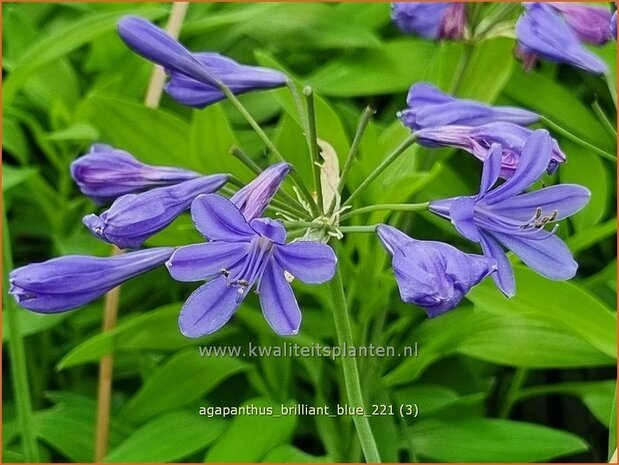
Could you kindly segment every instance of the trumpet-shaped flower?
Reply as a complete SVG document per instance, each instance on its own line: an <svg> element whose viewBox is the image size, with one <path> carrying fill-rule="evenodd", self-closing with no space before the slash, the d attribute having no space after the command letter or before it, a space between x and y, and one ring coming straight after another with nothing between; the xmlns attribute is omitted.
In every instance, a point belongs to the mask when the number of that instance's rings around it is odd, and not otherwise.
<svg viewBox="0 0 619 465"><path fill-rule="evenodd" d="M513 176L495 188L501 169L502 148L497 144L492 146L484 163L480 192L475 196L465 196L430 202L430 210L436 214L449 219L463 236L472 241L480 243L485 255L495 259L498 264L498 272L492 276L499 288L508 296L516 294L513 269L501 245L513 251L528 266L547 278L555 280L568 280L576 274L577 266L567 246L551 231L546 230L545 226L575 214L586 205L591 193L583 186L566 184L552 186L529 192L523 192L541 177L552 155L552 140L547 131L538 129L530 137L523 148L520 162Z"/></svg>
<svg viewBox="0 0 619 465"><path fill-rule="evenodd" d="M290 164L283 162L272 165L259 174L255 179L235 193L230 200L241 212L247 221L260 217L264 212L289 172L291 168Z"/></svg>
<svg viewBox="0 0 619 465"><path fill-rule="evenodd" d="M216 194L198 196L192 205L191 211L195 226L210 242L179 247L166 264L172 277L181 282L208 281L191 294L183 306L179 318L180 331L190 338L212 333L222 327L232 316L250 290L255 286L264 316L275 332L281 335L292 335L298 332L301 320L301 313L285 272L306 283L317 284L330 280L334 276L337 259L333 251L328 245L316 242L302 241L285 244L286 232L280 222L266 218L258 218L248 221L232 202Z"/></svg>
<svg viewBox="0 0 619 465"><path fill-rule="evenodd" d="M497 269L496 260L479 255L464 253L452 246L441 242L415 240L397 229L387 225L380 225L376 230L384 247L393 257L392 265L402 300L408 303L412 303L424 308L429 317L435 317L456 307L471 288Z"/></svg>
<svg viewBox="0 0 619 465"><path fill-rule="evenodd" d="M91 214L84 217L83 222L94 235L121 248L133 248L138 247L148 238L165 228L182 213L190 208L192 202L198 195L214 192L226 183L227 179L226 175L219 174L201 177L170 186L157 188L140 194L127 194L117 199L108 210L99 215Z"/></svg>
<svg viewBox="0 0 619 465"><path fill-rule="evenodd" d="M526 68L530 68L538 56L553 62L570 64L596 74L605 74L608 70L607 65L598 57L586 49L566 22L550 4L540 3L533 3L528 5L525 14L521 16L516 25L516 34L518 41L518 53L524 59Z"/></svg>
<svg viewBox="0 0 619 465"><path fill-rule="evenodd" d="M612 37L616 40L617 38L617 11L615 11L612 16L611 18L610 27L610 33Z"/></svg>
<svg viewBox="0 0 619 465"><path fill-rule="evenodd" d="M410 34L416 34L427 39L451 39L458 40L464 37L466 25L466 15L465 4L461 2L394 2L392 5L392 18L396 25L404 32Z"/></svg>
<svg viewBox="0 0 619 465"><path fill-rule="evenodd" d="M81 192L93 200L96 204L100 205L110 202L123 195L143 191L151 188L175 184L199 177L198 173L178 168L146 165L140 162L129 153L104 144L94 144L89 153L73 161L71 165L71 175L79 187Z"/></svg>
<svg viewBox="0 0 619 465"><path fill-rule="evenodd" d="M559 12L576 35L581 41L598 45L602 45L608 42L613 38L609 27L612 15L611 11L605 6L597 6L580 4L568 2L552 2L548 4Z"/></svg>
<svg viewBox="0 0 619 465"><path fill-rule="evenodd" d="M9 291L21 306L36 312L47 313L55 313L70 310L87 304L127 280L163 264L171 256L174 249L169 247L142 250L111 257L97 257L78 255L59 257L45 262L32 264L13 270L9 275L10 287Z"/></svg>
<svg viewBox="0 0 619 465"><path fill-rule="evenodd" d="M450 125L423 129L415 132L418 138L419 144L430 147L445 146L453 146L467 151L483 162L487 158L490 147L494 144L499 144L502 150L500 177L508 179L513 176L520 163L521 155L526 142L532 134L532 130L510 123L491 123L476 127ZM566 161L566 157L555 140L551 139L551 156L547 168L548 173L552 174L557 169L558 165Z"/></svg>
<svg viewBox="0 0 619 465"><path fill-rule="evenodd" d="M191 107L203 107L224 99L225 95L221 88L222 84L228 87L233 93L238 94L254 90L278 87L287 83L287 76L277 71L266 68L242 65L231 59L216 53L192 53L161 29L148 21L137 17L125 17L118 22L118 31L122 39L133 51L147 59L164 67L171 79L165 86L166 92L178 102Z"/></svg>
<svg viewBox="0 0 619 465"><path fill-rule="evenodd" d="M531 124L539 120L539 116L533 112L515 107L503 106L493 107L473 100L457 99L444 93L434 86L427 83L417 83L410 88L407 98L408 108L398 114L404 125L414 130L418 130L440 126L456 125L471 126L477 126L495 122L508 122L520 125L526 125Z"/></svg>

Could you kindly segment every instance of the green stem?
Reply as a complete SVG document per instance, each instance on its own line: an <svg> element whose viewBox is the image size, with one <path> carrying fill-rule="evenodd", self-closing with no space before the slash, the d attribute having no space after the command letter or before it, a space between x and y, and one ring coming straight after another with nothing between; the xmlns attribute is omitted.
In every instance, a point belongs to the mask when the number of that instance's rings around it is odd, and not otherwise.
<svg viewBox="0 0 619 465"><path fill-rule="evenodd" d="M337 189L340 194L346 182L346 179L355 160L366 128L376 111L373 107L368 106L365 109L361 117L352 143L344 166L341 173Z"/></svg>
<svg viewBox="0 0 619 465"><path fill-rule="evenodd" d="M363 226L342 226L338 227L338 230L344 233L375 233L377 228L380 224L373 224L375 225Z"/></svg>
<svg viewBox="0 0 619 465"><path fill-rule="evenodd" d="M223 84L219 84L220 89L231 103L244 118L267 147L279 161L287 162L277 148L253 117L228 87ZM291 172L291 179L310 206L310 207L315 214L319 214L317 205L311 194L297 173L293 169Z"/></svg>
<svg viewBox="0 0 619 465"><path fill-rule="evenodd" d="M21 432L25 462L35 463L40 461L40 456L35 434L32 413L32 404L26 363L24 342L21 333L14 299L8 294L9 284L8 274L13 268L9 228L6 215L4 200L2 208L3 275L4 320L7 325L10 335L9 339L10 359L17 417Z"/></svg>
<svg viewBox="0 0 619 465"><path fill-rule="evenodd" d="M499 418L507 418L513 406L518 399L518 393L520 389L525 382L528 376L528 370L524 368L517 368L513 375L507 392L498 412Z"/></svg>
<svg viewBox="0 0 619 465"><path fill-rule="evenodd" d="M542 115L540 117L542 122L544 122L548 127L552 129L581 146L589 149L595 152L599 155L608 160L616 164L617 160L616 156L615 156L604 150L595 146L589 142L585 141L574 135L569 131L566 130L546 117Z"/></svg>
<svg viewBox="0 0 619 465"><path fill-rule="evenodd" d="M365 179L351 194L347 199L342 206L343 207L350 205L357 196L382 173L403 153L413 144L416 142L417 137L414 134L410 136L399 146L369 175Z"/></svg>
<svg viewBox="0 0 619 465"><path fill-rule="evenodd" d="M359 208L351 211L341 216L341 221L342 221L354 215L366 213L376 211L382 211L386 210L393 211L405 211L410 212L427 210L430 202L422 202L424 203L408 204L382 204L372 205L365 207Z"/></svg>
<svg viewBox="0 0 619 465"><path fill-rule="evenodd" d="M615 140L617 137L617 131L614 124L612 124L608 117L601 107L597 99L592 105L592 107L599 120L601 121L607 130L607 131Z"/></svg>
<svg viewBox="0 0 619 465"><path fill-rule="evenodd" d="M230 149L230 154L232 155L244 164L253 172L258 175L262 172L261 168L244 152L238 147L234 146Z"/></svg>
<svg viewBox="0 0 619 465"><path fill-rule="evenodd" d="M324 209L322 188L321 184L320 159L317 138L314 99L312 88L310 86L306 86L302 91L306 98L307 110L307 126L306 137L311 160L314 185L316 196L316 202L321 213Z"/></svg>
<svg viewBox="0 0 619 465"><path fill-rule="evenodd" d="M354 346L353 336L340 272L338 267L335 276L330 282L330 289L333 306L333 313L338 341L340 345ZM349 405L353 408L364 407L363 397L356 359L352 357L342 357L341 362ZM380 457L374 437L368 419L364 416L354 415L353 420L366 462L371 463L380 463Z"/></svg>

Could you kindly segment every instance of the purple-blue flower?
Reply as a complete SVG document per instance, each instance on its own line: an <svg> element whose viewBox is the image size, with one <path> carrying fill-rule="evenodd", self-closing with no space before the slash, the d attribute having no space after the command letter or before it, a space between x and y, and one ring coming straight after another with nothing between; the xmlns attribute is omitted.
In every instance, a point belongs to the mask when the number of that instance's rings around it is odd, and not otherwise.
<svg viewBox="0 0 619 465"><path fill-rule="evenodd" d="M530 68L535 61L536 57L539 56L553 62L570 64L596 74L603 74L608 71L607 66L600 58L586 49L572 30L556 10L549 4L539 3L527 4L527 10L519 19L516 25L516 34L518 41L518 52L525 62L525 68Z"/></svg>
<svg viewBox="0 0 619 465"><path fill-rule="evenodd" d="M480 160L484 161L492 144L499 144L502 149L502 155L500 177L507 179L513 176L520 163L521 155L526 142L534 131L511 123L500 123L491 123L476 127L452 125L423 129L416 132L419 144L428 147L451 146L466 150ZM555 140L551 138L552 150L547 170L550 175L557 169L558 165L566 161L566 157Z"/></svg>
<svg viewBox="0 0 619 465"><path fill-rule="evenodd" d="M418 35L427 39L451 39L458 40L464 37L467 22L465 4L461 2L393 2L392 7L392 20L405 33Z"/></svg>
<svg viewBox="0 0 619 465"><path fill-rule="evenodd" d="M289 163L282 162L270 166L260 173L255 179L235 193L230 200L241 212L246 220L250 221L261 216L264 212L292 167Z"/></svg>
<svg viewBox="0 0 619 465"><path fill-rule="evenodd" d="M203 107L226 98L220 87L223 83L234 93L238 94L254 90L278 87L284 85L288 78L280 72L266 68L242 65L231 59L216 53L192 53L161 29L148 21L138 17L125 17L118 22L118 31L122 39L133 51L147 59L164 67L170 76L170 80L166 85L165 90L172 98L185 105L193 107Z"/></svg>
<svg viewBox="0 0 619 465"><path fill-rule="evenodd" d="M602 45L610 41L612 37L609 25L610 25L612 13L606 6L597 6L580 4L568 2L552 2L548 4L560 12L562 16L577 36L581 41L597 45Z"/></svg>
<svg viewBox="0 0 619 465"><path fill-rule="evenodd" d="M9 291L21 306L36 312L51 313L67 311L87 304L127 280L163 264L172 254L174 249L169 247L142 250L111 257L100 257L73 255L56 258L40 263L31 264L13 270L9 275L10 287Z"/></svg>
<svg viewBox="0 0 619 465"><path fill-rule="evenodd" d="M430 318L435 317L456 307L473 286L477 284L497 269L496 260L479 255L464 253L452 246L441 242L415 240L397 229L387 225L378 225L377 232L383 246L393 257L392 265L402 300L408 303L412 303L424 308Z"/></svg>
<svg viewBox="0 0 619 465"><path fill-rule="evenodd" d="M173 167L153 166L141 163L129 153L103 144L94 144L89 153L73 161L71 165L71 173L72 177L79 187L80 191L99 205L110 202L123 195L143 191L151 188L175 184L199 177L198 173L191 171Z"/></svg>
<svg viewBox="0 0 619 465"><path fill-rule="evenodd" d="M617 37L617 11L615 11L612 16L611 18L610 27L610 32L612 36L616 41Z"/></svg>
<svg viewBox="0 0 619 465"><path fill-rule="evenodd" d="M132 248L139 247L146 240L172 223L180 214L189 209L193 200L200 194L212 193L224 185L227 180L227 175L219 174L200 177L171 186L156 188L140 194L127 194L117 199L108 210L99 215L91 214L84 217L83 222L94 235L121 248Z"/></svg>
<svg viewBox="0 0 619 465"><path fill-rule="evenodd" d="M192 205L191 211L195 226L210 242L182 247L176 250L166 265L173 278L181 282L208 281L191 294L182 308L179 318L180 331L190 338L212 333L222 327L231 317L251 289L255 287L264 316L275 332L281 335L292 335L298 332L301 320L301 313L286 273L306 283L317 284L330 280L334 276L337 259L333 251L328 245L316 242L302 241L285 244L286 231L280 222L266 218L259 218L247 221L237 207L227 199L215 194L198 196Z"/></svg>
<svg viewBox="0 0 619 465"><path fill-rule="evenodd" d="M451 220L458 232L471 241L480 243L485 255L494 258L498 264L498 272L492 276L499 288L508 296L516 294L513 270L502 246L514 252L527 265L545 277L555 280L568 280L576 274L577 265L565 243L551 231L545 230L546 226L572 215L584 207L589 200L590 192L582 186L568 184L556 185L525 193L527 189L541 177L552 156L552 139L546 130L538 130L533 133L524 146L519 164L513 176L498 187L494 187L501 171L502 148L497 144L492 146L484 163L480 191L476 196L465 196L430 202L430 211Z"/></svg>
<svg viewBox="0 0 619 465"><path fill-rule="evenodd" d="M414 130L418 130L432 127L452 125L477 126L494 122L508 122L520 125L526 125L534 123L539 120L539 116L533 112L515 107L503 106L493 107L473 100L457 99L444 93L434 86L427 83L419 83L411 86L407 98L408 108L398 114L404 125Z"/></svg>

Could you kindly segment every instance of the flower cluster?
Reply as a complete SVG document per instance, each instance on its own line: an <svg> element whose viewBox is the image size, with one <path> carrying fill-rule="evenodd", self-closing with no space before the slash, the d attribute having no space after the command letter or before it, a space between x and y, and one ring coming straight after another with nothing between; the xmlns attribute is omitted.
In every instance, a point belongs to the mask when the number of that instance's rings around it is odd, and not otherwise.
<svg viewBox="0 0 619 465"><path fill-rule="evenodd" d="M172 278L181 282L205 282L190 295L179 313L180 332L189 337L199 337L219 330L232 316L252 289L256 290L266 322L280 335L296 335L301 325L301 313L290 283L295 279L314 285L328 281L336 274L337 258L331 246L318 241L290 240L283 222L264 216L267 208L283 205L284 211L302 207L296 226L307 229L303 237L342 237L339 216L309 197L320 214L283 192L277 204L274 199L292 166L285 162L273 164L227 198L217 192L233 178L227 173L203 174L179 168L145 165L128 153L109 146L95 144L89 153L72 162L71 173L80 190L99 206L111 204L103 213L86 215L82 221L95 236L122 249L139 249L111 257L67 256L15 269L10 275L10 292L24 308L43 313L66 311L87 304L124 281L164 264ZM398 114L403 124L412 130L414 140L427 147L448 146L467 151L483 162L479 194L435 200L425 206L434 214L450 220L463 237L480 245L483 255L465 253L446 243L417 240L389 225L378 225L372 229L393 260L393 268L402 299L425 309L431 318L455 308L472 287L490 275L507 297L515 294L514 274L505 250L512 250L523 262L549 279L564 280L575 276L577 266L566 246L548 226L579 211L588 202L589 192L579 185L557 185L526 192L547 172L552 174L567 157L546 130L525 127L539 121L539 116L529 110L505 106L493 107L476 101L457 99L424 82L412 86L407 98L408 108ZM136 53L164 67L170 78L165 89L177 102L199 108L235 94L284 85L289 79L278 71L239 64L216 53L193 53L150 22L130 16L119 22L120 38ZM459 38L466 36L466 11L463 3L394 3L393 15L401 29L434 39ZM148 240L187 211L206 242L179 247L142 248ZM568 5L556 4L552 14L563 14L570 25L577 15ZM535 18L540 7L529 5L526 14ZM312 228L325 228L329 234L312 234ZM580 31L583 37L594 33L592 28Z"/></svg>

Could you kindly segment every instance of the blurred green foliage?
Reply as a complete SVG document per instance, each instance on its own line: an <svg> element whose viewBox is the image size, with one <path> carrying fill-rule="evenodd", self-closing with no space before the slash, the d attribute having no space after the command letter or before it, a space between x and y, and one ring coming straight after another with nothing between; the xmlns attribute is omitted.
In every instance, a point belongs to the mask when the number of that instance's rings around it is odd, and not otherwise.
<svg viewBox="0 0 619 465"><path fill-rule="evenodd" d="M593 193L590 205L559 228L581 266L577 280L554 283L517 266L517 297L507 301L489 280L476 288L458 309L435 320L399 300L385 253L374 236L347 236L339 257L357 342L402 348L419 342L419 357L359 359L368 404L419 404L419 418L375 417L370 419L384 461L605 461L615 395L616 335L616 164L554 131L570 161L545 183L568 182L586 185ZM294 283L305 317L299 337L278 339L262 319L255 298L248 299L232 322L215 334L196 341L181 337L176 322L178 309L192 287L172 281L164 270L155 270L122 287L119 325L110 333L100 333L101 300L70 313L44 317L20 310L18 316L25 340L34 407L34 426L45 461L93 461L97 363L102 354L116 354L109 462L190 461L303 462L361 460L350 418L242 416L229 419L199 417L199 406L276 405L291 402L319 405L344 402L339 362L320 358L200 357L196 345L224 346L284 343L335 345L327 286L307 287ZM269 162L260 141L226 101L200 111L187 109L164 97L160 110L145 108L141 102L153 67L124 47L114 32L117 19L127 13L165 22L170 4L86 3L3 3L3 192L16 266L67 254L109 255L110 247L89 235L80 219L95 208L73 185L68 168L71 161L98 141L124 148L146 163L180 166L204 172L231 172L246 182L253 174L227 152L235 144L263 166ZM462 73L457 71L466 43L435 43L401 35L389 21L389 3L194 3L190 7L180 38L191 50L217 50L240 61L284 69L301 85L311 84L317 92L318 135L345 157L363 106L371 104L379 111L365 134L348 188L355 188L408 133L395 117L412 82L429 81L462 97L525 107L538 112L567 132L604 151L616 152L616 106L603 80L574 69L545 63L527 75L513 56L514 39L500 36L475 45ZM364 193L364 204L420 201L476 192L481 166L471 157L455 150L412 148ZM240 97L304 178L311 179L308 153L289 92L279 89ZM374 212L358 224L392 221L421 238L444 240L466 250L474 250L448 223L427 214L392 215ZM4 363L3 461L23 460L10 383L11 366ZM147 245L178 245L201 241L187 217L181 217L167 230L151 239ZM616 43L598 51L616 70ZM4 329L3 342L14 336Z"/></svg>

